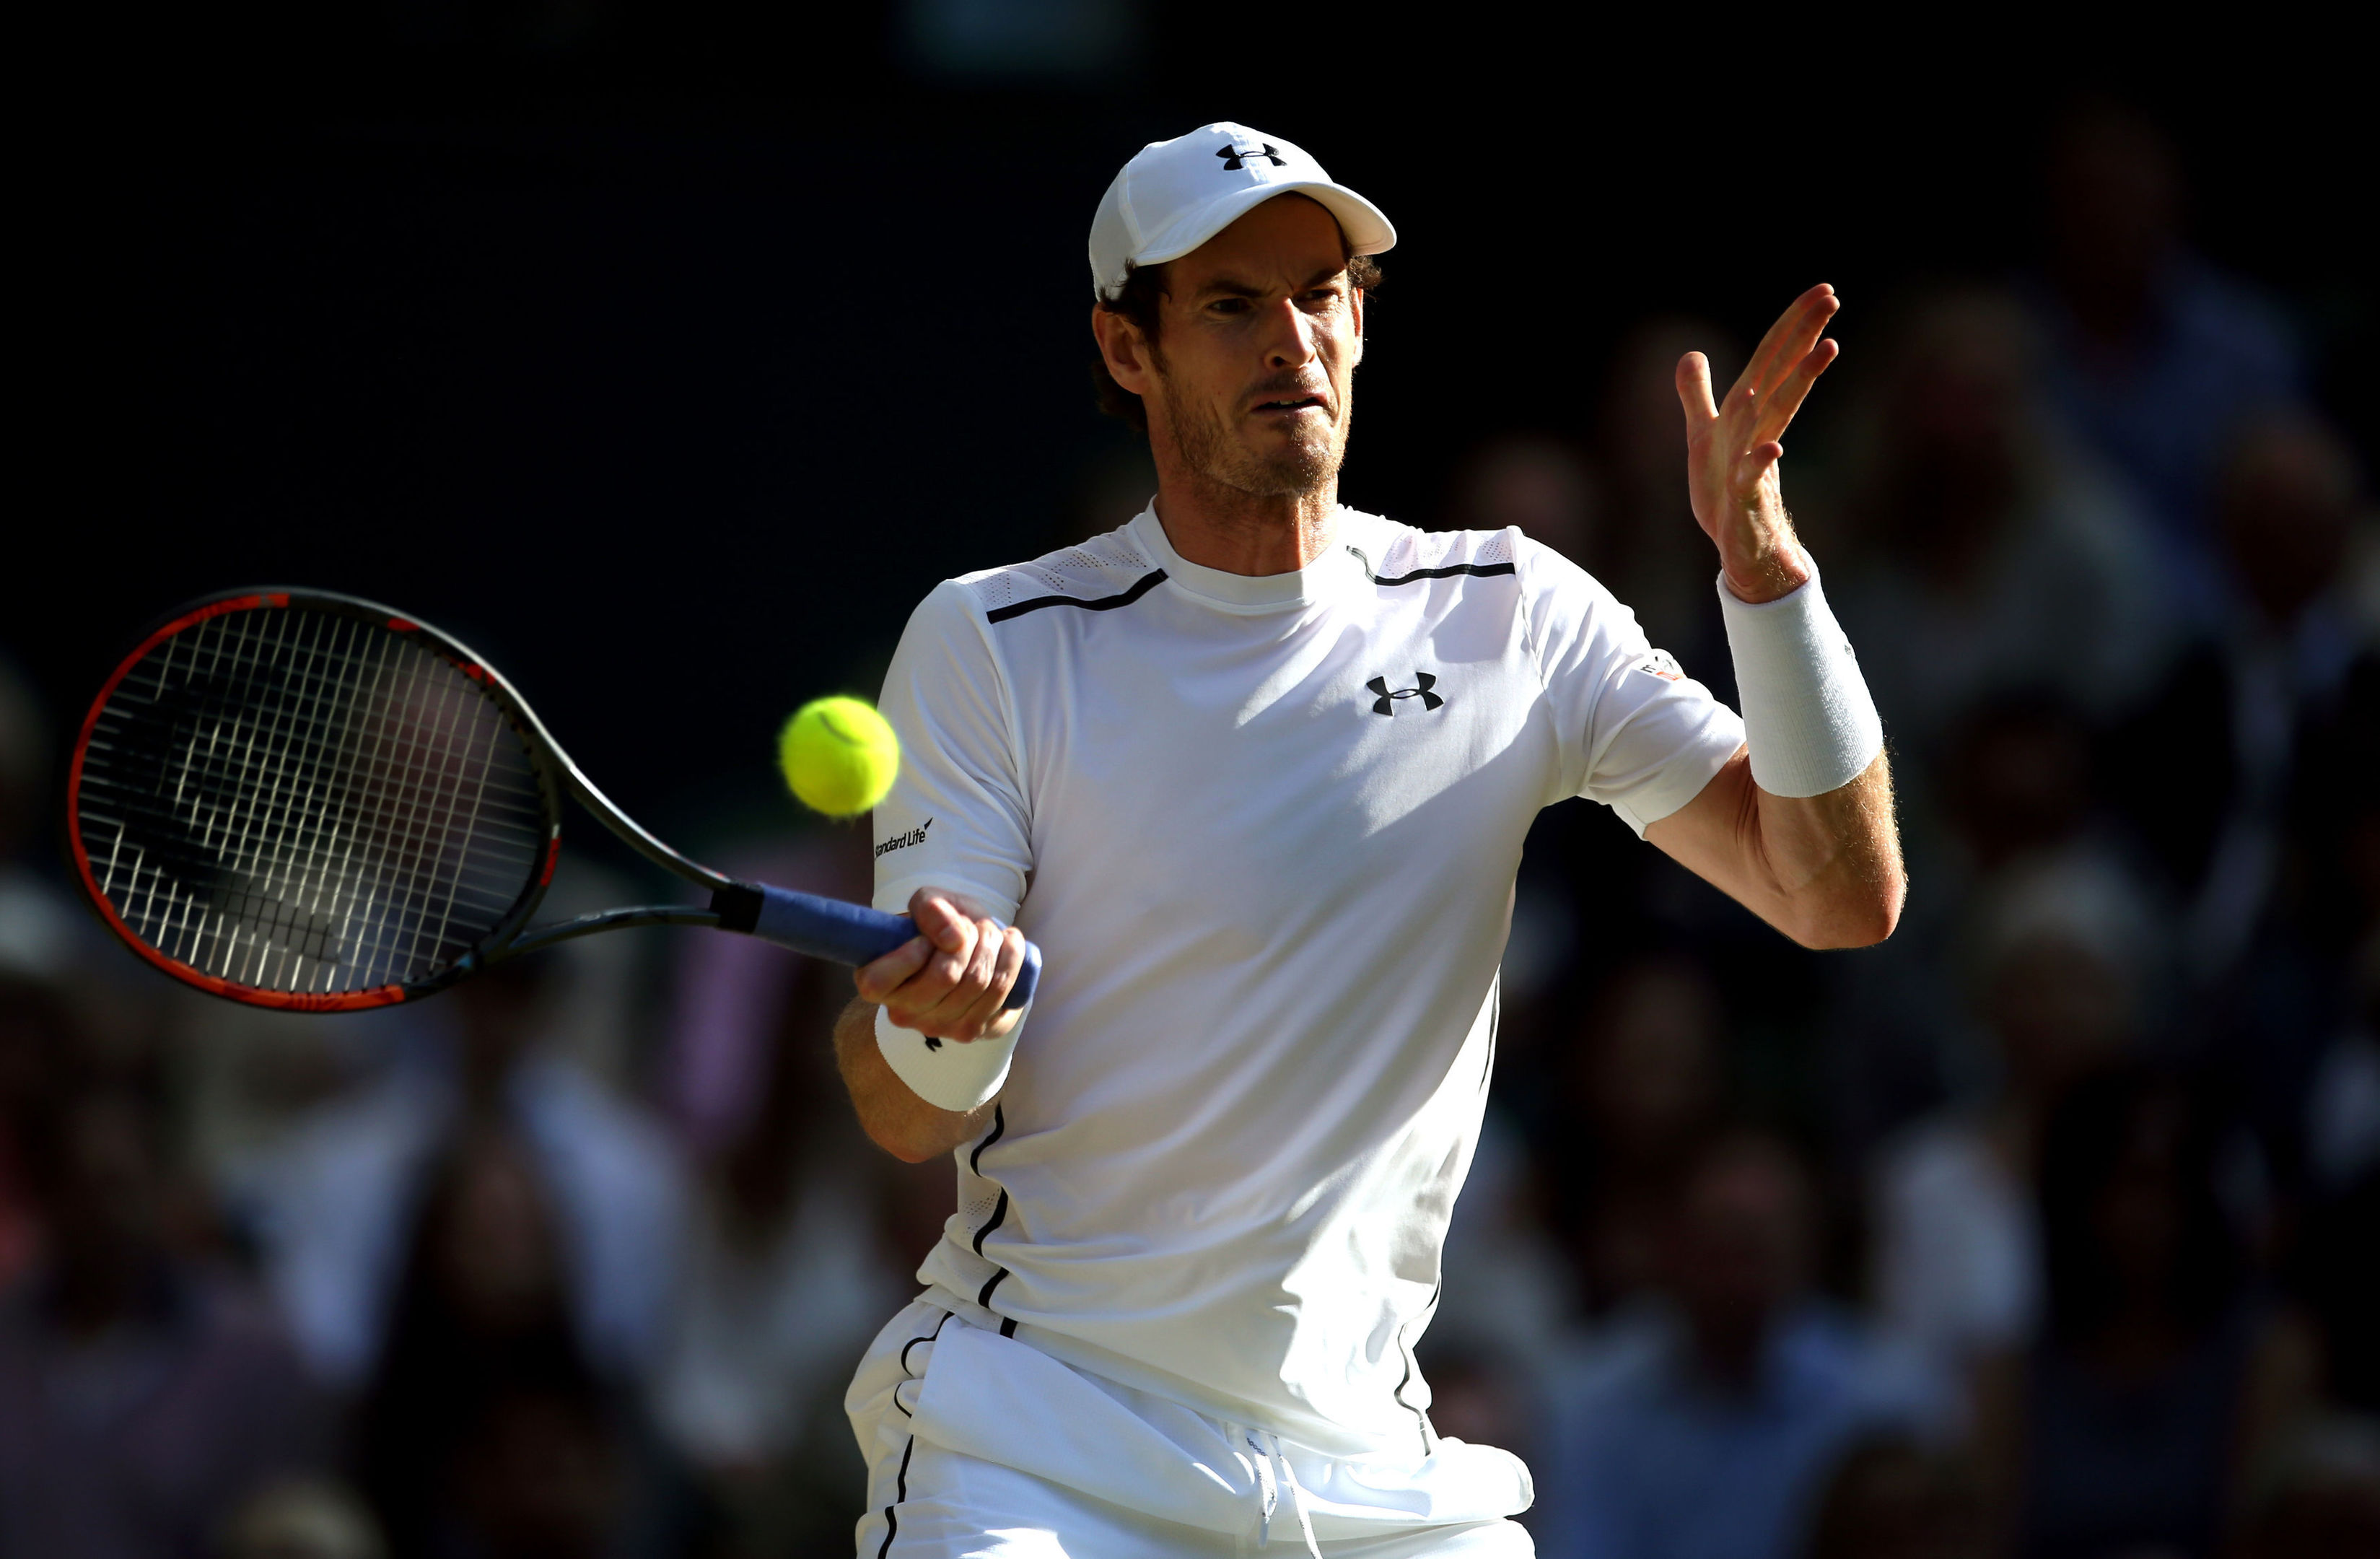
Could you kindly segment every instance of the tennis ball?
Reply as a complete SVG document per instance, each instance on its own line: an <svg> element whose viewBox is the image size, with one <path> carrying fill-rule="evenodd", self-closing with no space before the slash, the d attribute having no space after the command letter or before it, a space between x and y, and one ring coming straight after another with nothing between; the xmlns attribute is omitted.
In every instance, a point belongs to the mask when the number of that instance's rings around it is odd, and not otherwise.
<svg viewBox="0 0 2380 1559"><path fill-rule="evenodd" d="M779 763L791 790L806 806L832 817L847 817L871 810L890 790L899 773L900 745L892 728L872 706L857 698L838 696L815 700L798 710L780 731Z"/></svg>

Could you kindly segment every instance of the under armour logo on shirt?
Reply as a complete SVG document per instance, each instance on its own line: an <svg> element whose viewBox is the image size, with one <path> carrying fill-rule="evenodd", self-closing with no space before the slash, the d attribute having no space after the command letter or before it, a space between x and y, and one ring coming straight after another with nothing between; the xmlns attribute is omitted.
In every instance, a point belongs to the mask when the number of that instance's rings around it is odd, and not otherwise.
<svg viewBox="0 0 2380 1559"><path fill-rule="evenodd" d="M1431 690L1437 679L1432 674L1415 672L1415 676L1417 686L1390 691L1384 677L1373 677L1366 685L1377 697L1372 708L1377 714L1394 716L1397 700L1420 698L1425 711L1436 711L1447 701Z"/></svg>
<svg viewBox="0 0 2380 1559"><path fill-rule="evenodd" d="M1244 159L1268 159L1275 165L1285 165L1285 160L1270 143L1262 143L1260 151L1245 149L1235 142L1232 145L1219 149L1216 154L1224 160L1225 171L1241 171L1244 166Z"/></svg>

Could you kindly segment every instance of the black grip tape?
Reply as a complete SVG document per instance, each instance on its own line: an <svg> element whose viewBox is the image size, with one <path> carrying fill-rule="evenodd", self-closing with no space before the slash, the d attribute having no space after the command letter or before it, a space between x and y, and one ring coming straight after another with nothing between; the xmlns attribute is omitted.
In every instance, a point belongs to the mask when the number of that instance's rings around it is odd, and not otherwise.
<svg viewBox="0 0 2380 1559"><path fill-rule="evenodd" d="M754 932L765 898L758 887L735 882L729 886L712 890L710 908L719 915L721 929L746 933Z"/></svg>

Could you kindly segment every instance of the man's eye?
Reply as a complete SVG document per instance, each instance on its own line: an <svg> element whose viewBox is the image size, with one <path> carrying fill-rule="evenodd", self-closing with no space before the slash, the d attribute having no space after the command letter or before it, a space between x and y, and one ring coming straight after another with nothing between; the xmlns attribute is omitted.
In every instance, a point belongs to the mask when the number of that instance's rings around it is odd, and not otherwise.
<svg viewBox="0 0 2380 1559"><path fill-rule="evenodd" d="M1233 298L1219 299L1209 305L1210 311L1220 314L1235 314L1246 311L1249 305L1247 299Z"/></svg>
<svg viewBox="0 0 2380 1559"><path fill-rule="evenodd" d="M1310 307L1327 307L1335 302L1342 294L1336 286L1326 286L1308 290L1304 296L1304 301Z"/></svg>

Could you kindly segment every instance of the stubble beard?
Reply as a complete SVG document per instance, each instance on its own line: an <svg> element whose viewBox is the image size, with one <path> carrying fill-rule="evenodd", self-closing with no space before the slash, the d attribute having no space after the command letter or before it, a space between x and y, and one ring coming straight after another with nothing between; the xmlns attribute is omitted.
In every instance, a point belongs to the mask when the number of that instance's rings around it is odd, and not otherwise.
<svg viewBox="0 0 2380 1559"><path fill-rule="evenodd" d="M1241 442L1212 401L1176 395L1172 379L1160 371L1157 410L1186 465L1196 478L1255 498L1296 498L1316 494L1332 487L1343 461L1347 436L1347 385L1333 386L1340 417L1269 455L1257 454Z"/></svg>

